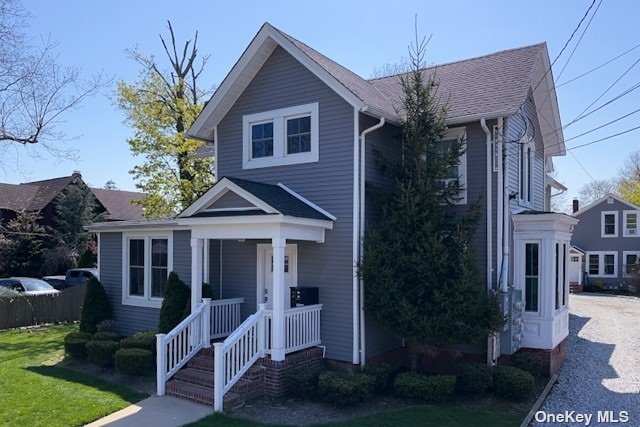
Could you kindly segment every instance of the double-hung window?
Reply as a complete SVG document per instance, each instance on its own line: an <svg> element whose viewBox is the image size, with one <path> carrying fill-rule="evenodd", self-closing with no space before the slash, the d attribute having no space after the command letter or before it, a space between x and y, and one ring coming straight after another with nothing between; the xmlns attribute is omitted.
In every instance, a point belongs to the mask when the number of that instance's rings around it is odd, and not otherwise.
<svg viewBox="0 0 640 427"><path fill-rule="evenodd" d="M317 103L303 105L257 113L243 116L243 168L247 169L294 164L317 162L319 158L319 120L318 115L319 107Z"/></svg>
<svg viewBox="0 0 640 427"><path fill-rule="evenodd" d="M623 260L625 277L634 277L640 273L640 251L623 251Z"/></svg>
<svg viewBox="0 0 640 427"><path fill-rule="evenodd" d="M443 140L439 142L438 149L439 154L444 156L452 151L457 144L461 144L462 151L457 164L449 168L443 183L446 185L457 181L460 187L460 193L456 203L461 204L466 204L467 200L467 190L466 192L467 183L466 129L465 126L457 128L452 128L448 130Z"/></svg>
<svg viewBox="0 0 640 427"><path fill-rule="evenodd" d="M165 292L168 274L172 269L172 239L170 233L147 235L140 233L123 234L123 276L122 303L126 305L133 305L151 307L160 307Z"/></svg>
<svg viewBox="0 0 640 427"><path fill-rule="evenodd" d="M618 237L618 211L603 211L601 214L601 237L606 238L613 238Z"/></svg>
<svg viewBox="0 0 640 427"><path fill-rule="evenodd" d="M617 264L617 252L613 251L601 251L597 252L587 252L587 268L588 274L592 277L617 277L618 273Z"/></svg>
<svg viewBox="0 0 640 427"><path fill-rule="evenodd" d="M540 261L539 243L525 243L525 310L531 312L537 312L538 310L539 293Z"/></svg>
<svg viewBox="0 0 640 427"><path fill-rule="evenodd" d="M623 237L640 237L639 223L640 217L640 211L636 210L625 210L623 213Z"/></svg>
<svg viewBox="0 0 640 427"><path fill-rule="evenodd" d="M518 143L519 151L519 191L520 201L528 205L532 204L533 193L532 189L533 163L533 155L534 157L533 144L530 142L521 141Z"/></svg>

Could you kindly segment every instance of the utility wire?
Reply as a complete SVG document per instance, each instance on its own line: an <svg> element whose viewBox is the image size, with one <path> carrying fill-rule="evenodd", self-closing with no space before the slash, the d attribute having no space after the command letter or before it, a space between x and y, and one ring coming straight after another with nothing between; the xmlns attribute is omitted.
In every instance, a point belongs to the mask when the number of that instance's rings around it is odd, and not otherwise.
<svg viewBox="0 0 640 427"><path fill-rule="evenodd" d="M567 151L569 151L588 146L607 140L615 137L618 136L632 132L637 130L640 129L640 126L636 126L636 127L628 129L624 131L593 141L572 147L567 149Z"/></svg>
<svg viewBox="0 0 640 427"><path fill-rule="evenodd" d="M579 160L572 152L569 152L579 165L582 169L587 175L594 183L595 184L597 184L596 180L594 178Z"/></svg>
<svg viewBox="0 0 640 427"><path fill-rule="evenodd" d="M618 118L608 122L595 128L589 130L580 134L564 140L564 142L570 141L578 138L588 134L612 124L632 115L637 113L640 112L640 109L638 109ZM551 145L558 145L558 143Z"/></svg>

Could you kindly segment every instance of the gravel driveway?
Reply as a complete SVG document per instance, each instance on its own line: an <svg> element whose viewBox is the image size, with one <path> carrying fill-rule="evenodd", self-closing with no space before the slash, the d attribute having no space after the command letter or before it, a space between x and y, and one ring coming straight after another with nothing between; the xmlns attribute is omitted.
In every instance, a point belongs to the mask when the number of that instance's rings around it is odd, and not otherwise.
<svg viewBox="0 0 640 427"><path fill-rule="evenodd" d="M541 409L543 412L556 414L574 411L574 419L577 414L592 414L590 425L619 425L640 426L640 298L609 296L590 294L571 294L570 301L569 345L567 358L560 371L558 380ZM629 419L627 423L598 422L598 411L612 411L617 419L621 411L627 411ZM554 423L534 423L534 425L588 425L585 421L579 423L562 421Z"/></svg>

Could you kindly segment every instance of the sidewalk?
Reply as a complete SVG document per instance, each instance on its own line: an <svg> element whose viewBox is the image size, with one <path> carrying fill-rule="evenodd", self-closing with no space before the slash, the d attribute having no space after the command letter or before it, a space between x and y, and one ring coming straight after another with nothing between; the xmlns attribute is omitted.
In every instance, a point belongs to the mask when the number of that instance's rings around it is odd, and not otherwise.
<svg viewBox="0 0 640 427"><path fill-rule="evenodd" d="M137 403L100 419L85 426L88 427L111 426L114 427L142 426L163 427L178 427L198 420L213 413L213 407L199 404L170 396L152 396Z"/></svg>

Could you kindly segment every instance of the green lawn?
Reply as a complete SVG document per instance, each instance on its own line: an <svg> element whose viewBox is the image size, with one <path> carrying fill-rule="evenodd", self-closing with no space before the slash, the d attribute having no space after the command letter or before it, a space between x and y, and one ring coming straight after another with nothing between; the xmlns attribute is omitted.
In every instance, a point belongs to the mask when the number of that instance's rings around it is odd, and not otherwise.
<svg viewBox="0 0 640 427"><path fill-rule="evenodd" d="M396 411L378 414L343 422L316 425L315 427L363 427L367 426L392 427L400 426L404 427L419 426L444 426L509 427L518 426L522 421L522 417L515 414L478 411L458 407L436 406L423 405L411 407ZM225 427L241 427L266 426L266 424L260 424L223 415L214 414L188 426L193 427L204 427L208 426Z"/></svg>
<svg viewBox="0 0 640 427"><path fill-rule="evenodd" d="M0 426L73 426L82 425L141 400L146 396L123 387L96 379L67 369L50 366L61 360L64 352L63 345L63 336L72 331L77 331L77 326L54 326L27 330L19 330L0 332L0 415Z"/></svg>

